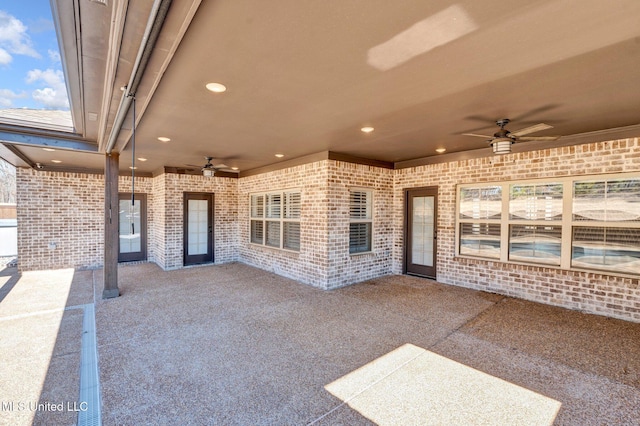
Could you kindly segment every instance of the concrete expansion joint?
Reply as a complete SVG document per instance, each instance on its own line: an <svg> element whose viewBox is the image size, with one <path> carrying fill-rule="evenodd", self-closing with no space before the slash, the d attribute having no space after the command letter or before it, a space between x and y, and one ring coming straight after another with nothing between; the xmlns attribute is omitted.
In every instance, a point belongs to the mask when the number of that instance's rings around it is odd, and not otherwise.
<svg viewBox="0 0 640 426"><path fill-rule="evenodd" d="M485 308L469 319L450 331L450 332L440 339L435 342L431 347L432 348L436 347L441 343L445 341L450 337L455 334L464 327L478 320L483 316L493 307L498 305L498 304L506 302L510 298L507 296L502 296L498 301L494 302Z"/></svg>

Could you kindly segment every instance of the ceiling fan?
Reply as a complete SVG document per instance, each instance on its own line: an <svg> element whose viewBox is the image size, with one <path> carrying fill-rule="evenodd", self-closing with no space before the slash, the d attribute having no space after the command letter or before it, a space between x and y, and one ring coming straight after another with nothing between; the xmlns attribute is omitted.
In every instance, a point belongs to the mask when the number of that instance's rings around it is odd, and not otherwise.
<svg viewBox="0 0 640 426"><path fill-rule="evenodd" d="M516 142L525 141L554 141L561 137L559 136L524 136L529 134L548 129L553 128L553 126L547 124L541 123L512 132L504 127L511 122L506 118L495 121L500 128L493 136L470 133L465 133L462 135L469 136L487 138L493 149L494 154L506 154L511 152L511 145Z"/></svg>
<svg viewBox="0 0 640 426"><path fill-rule="evenodd" d="M202 166L193 165L189 164L186 166L199 167L204 177L213 177L216 171L222 171L235 173L239 172L230 168L226 164L222 163L216 165L212 164L213 157L205 156L206 164Z"/></svg>

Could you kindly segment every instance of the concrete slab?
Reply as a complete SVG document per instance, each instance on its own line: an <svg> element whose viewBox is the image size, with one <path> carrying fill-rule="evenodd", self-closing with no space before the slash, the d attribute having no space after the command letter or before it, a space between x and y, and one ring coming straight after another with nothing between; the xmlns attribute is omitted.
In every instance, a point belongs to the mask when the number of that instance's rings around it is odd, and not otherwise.
<svg viewBox="0 0 640 426"><path fill-rule="evenodd" d="M71 308L79 301L92 300L93 286L91 271L60 270L19 274L15 271L0 271L0 280L4 280L3 293L0 297L0 425L29 425L74 424L78 414L73 411L73 405L78 401L79 385L79 370L82 329L82 310Z"/></svg>
<svg viewBox="0 0 640 426"><path fill-rule="evenodd" d="M137 424L365 425L372 424L535 424L587 425L592 424L640 424L640 363L640 325L440 284L428 280L405 276L389 276L337 290L323 291L241 264L197 267L166 272L151 264L119 267L120 298L101 301L101 271L49 272L0 276L0 400L37 401L68 399L77 391L82 309L72 308L98 297L95 308L104 425ZM10 411L7 404L0 412L0 424L69 424L75 418L69 413Z"/></svg>

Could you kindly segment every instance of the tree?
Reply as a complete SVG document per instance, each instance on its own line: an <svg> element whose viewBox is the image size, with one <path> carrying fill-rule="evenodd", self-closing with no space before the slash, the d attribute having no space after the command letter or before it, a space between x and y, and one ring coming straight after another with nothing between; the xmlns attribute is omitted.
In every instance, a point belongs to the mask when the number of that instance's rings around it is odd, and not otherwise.
<svg viewBox="0 0 640 426"><path fill-rule="evenodd" d="M4 160L0 158L0 203L16 203L16 172L15 167Z"/></svg>

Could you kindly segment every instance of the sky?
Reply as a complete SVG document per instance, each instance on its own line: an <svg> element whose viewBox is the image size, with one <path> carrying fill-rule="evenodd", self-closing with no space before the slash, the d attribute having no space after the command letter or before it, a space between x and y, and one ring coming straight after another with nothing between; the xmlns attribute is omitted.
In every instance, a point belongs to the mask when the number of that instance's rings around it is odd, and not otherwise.
<svg viewBox="0 0 640 426"><path fill-rule="evenodd" d="M13 108L51 109L69 110L69 105L55 29L52 18L49 0L0 0L0 109Z"/></svg>

